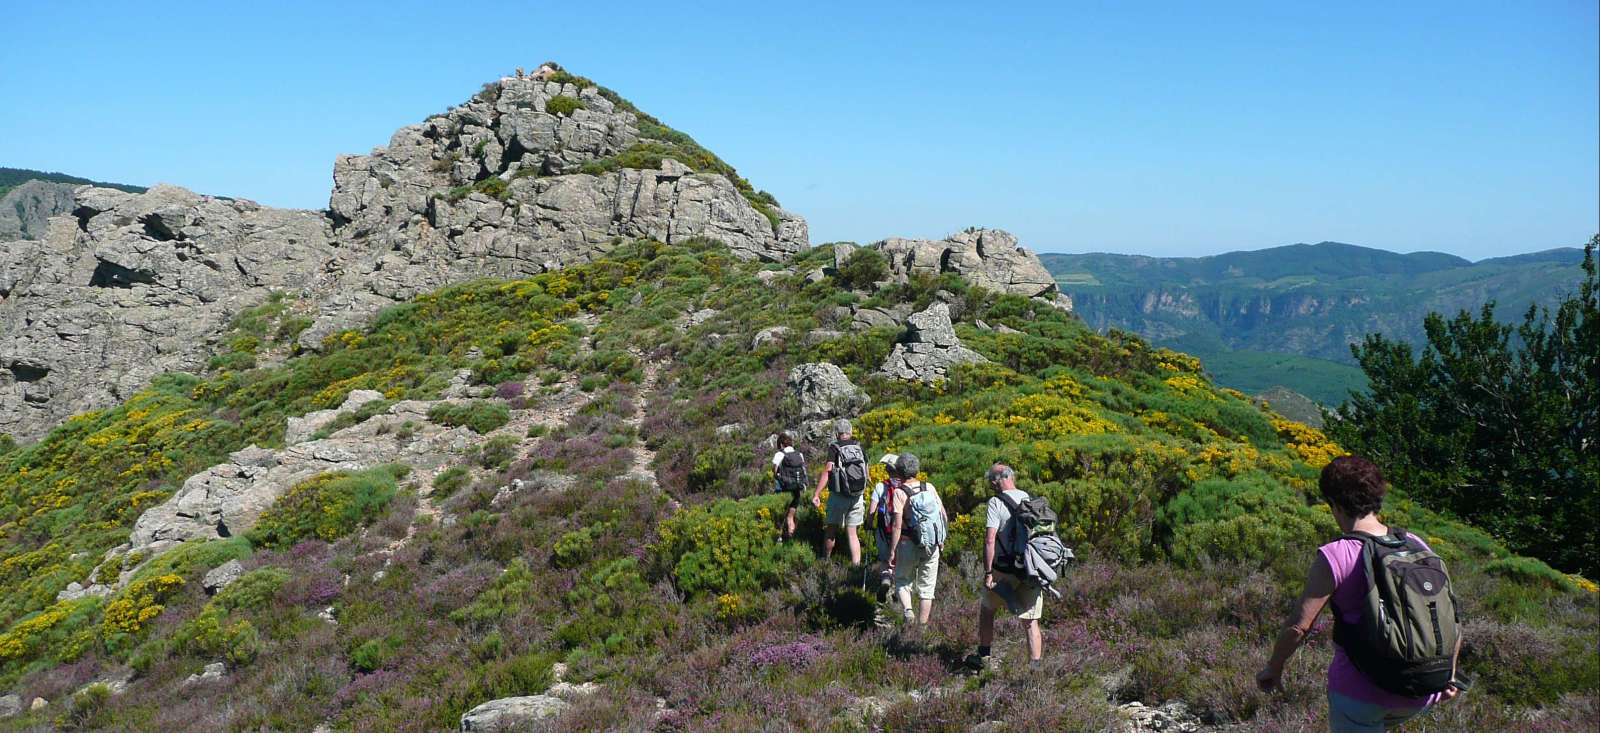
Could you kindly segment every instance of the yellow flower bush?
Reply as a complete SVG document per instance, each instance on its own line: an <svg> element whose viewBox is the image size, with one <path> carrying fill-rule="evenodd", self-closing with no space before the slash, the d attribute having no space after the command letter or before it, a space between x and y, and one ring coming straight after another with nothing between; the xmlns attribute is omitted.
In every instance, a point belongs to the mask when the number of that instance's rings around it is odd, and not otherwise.
<svg viewBox="0 0 1600 733"><path fill-rule="evenodd" d="M133 582L106 605L101 626L106 634L137 634L150 621L160 615L164 608L162 602L184 585L184 579L177 575L168 573Z"/></svg>
<svg viewBox="0 0 1600 733"><path fill-rule="evenodd" d="M1272 425L1291 451L1309 466L1319 469L1328 464L1332 459L1348 454L1321 431L1301 423L1282 419L1273 419Z"/></svg>

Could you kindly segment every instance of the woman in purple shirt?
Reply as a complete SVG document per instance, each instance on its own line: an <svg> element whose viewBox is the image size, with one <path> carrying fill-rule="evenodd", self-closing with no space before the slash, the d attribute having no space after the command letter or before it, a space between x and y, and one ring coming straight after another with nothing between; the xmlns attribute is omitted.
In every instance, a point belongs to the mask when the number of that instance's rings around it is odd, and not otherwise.
<svg viewBox="0 0 1600 733"><path fill-rule="evenodd" d="M1255 677L1262 690L1272 690L1279 686L1285 664L1311 629L1324 607L1332 601L1346 623L1359 622L1366 588L1365 570L1360 561L1362 542L1352 539L1339 539L1321 546L1311 565L1305 587L1289 623L1278 638L1266 666ZM1421 698L1403 697L1380 688L1358 671L1342 648L1335 644L1333 660L1328 672L1329 723L1332 733L1361 733L1386 731L1419 714L1432 704L1455 697L1459 691L1453 686L1440 693ZM1362 532L1381 538L1391 531L1377 517L1387 485L1379 468L1368 460L1354 456L1335 459L1324 468L1319 479L1319 488L1339 526L1345 533Z"/></svg>

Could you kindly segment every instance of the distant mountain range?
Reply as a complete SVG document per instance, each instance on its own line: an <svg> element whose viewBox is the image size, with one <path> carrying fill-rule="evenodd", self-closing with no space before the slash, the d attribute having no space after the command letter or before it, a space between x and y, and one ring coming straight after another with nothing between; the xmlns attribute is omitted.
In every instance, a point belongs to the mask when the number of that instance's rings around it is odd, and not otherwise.
<svg viewBox="0 0 1600 733"><path fill-rule="evenodd" d="M1254 393L1282 385L1324 404L1338 404L1350 390L1364 388L1365 378L1355 366L1349 347L1373 332L1419 344L1425 340L1421 322L1430 310L1452 315L1464 308L1474 311L1493 299L1503 320L1518 320L1530 304L1551 304L1575 287L1581 274L1582 251L1576 247L1474 261L1439 252L1400 253L1327 241L1192 258L1171 258L1110 254L1041 254L1042 261L1073 300L1078 314L1094 327L1132 330L1154 341L1200 356L1219 383Z"/></svg>

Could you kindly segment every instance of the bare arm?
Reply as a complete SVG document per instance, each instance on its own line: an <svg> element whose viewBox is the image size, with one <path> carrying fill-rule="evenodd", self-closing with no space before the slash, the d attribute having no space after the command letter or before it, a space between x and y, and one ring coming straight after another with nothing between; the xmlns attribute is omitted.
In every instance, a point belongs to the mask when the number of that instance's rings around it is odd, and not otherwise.
<svg viewBox="0 0 1600 733"><path fill-rule="evenodd" d="M987 528L985 535L984 564L985 572L985 587L993 587L992 570L996 554L996 541L998 529L994 528Z"/></svg>
<svg viewBox="0 0 1600 733"><path fill-rule="evenodd" d="M1325 557L1318 553L1310 566L1304 590L1289 618L1288 622L1277 638L1265 667L1256 677L1258 684L1265 690L1271 690L1277 686L1287 662L1310 631L1319 615L1327 604L1334 589L1334 583L1331 569Z"/></svg>
<svg viewBox="0 0 1600 733"><path fill-rule="evenodd" d="M822 490L827 484L832 470L834 466L833 462L828 462L820 473L818 482L813 493L812 502L814 506L820 507Z"/></svg>

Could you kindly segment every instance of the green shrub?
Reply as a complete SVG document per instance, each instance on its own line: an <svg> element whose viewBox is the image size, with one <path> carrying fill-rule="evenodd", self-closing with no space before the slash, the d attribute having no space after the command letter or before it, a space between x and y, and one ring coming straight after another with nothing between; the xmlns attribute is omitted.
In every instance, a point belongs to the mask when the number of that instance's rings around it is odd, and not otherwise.
<svg viewBox="0 0 1600 733"><path fill-rule="evenodd" d="M1482 566L1482 571L1488 574L1506 578L1522 584L1543 586L1555 590L1573 592L1578 591L1578 586L1571 578L1541 561L1533 558L1514 556L1491 560Z"/></svg>
<svg viewBox="0 0 1600 733"><path fill-rule="evenodd" d="M887 279L889 271L887 258L876 248L868 247L856 247L839 269L838 278L845 285L851 288L861 290L870 289L876 283Z"/></svg>
<svg viewBox="0 0 1600 733"><path fill-rule="evenodd" d="M565 533L555 544L552 553L552 561L557 567L568 568L576 567L586 562L593 555L595 540L612 529L610 523L602 522Z"/></svg>
<svg viewBox="0 0 1600 733"><path fill-rule="evenodd" d="M516 435L499 435L485 442L478 450L477 461L482 468L504 470L515 456L521 441Z"/></svg>
<svg viewBox="0 0 1600 733"><path fill-rule="evenodd" d="M558 116L569 117L576 110L585 109L584 103L576 98L564 95L558 95L546 100L545 111Z"/></svg>
<svg viewBox="0 0 1600 733"><path fill-rule="evenodd" d="M500 402L485 400L475 400L461 403L440 403L431 407L428 413L428 420L450 427L464 426L476 433L485 434L494 430L509 422L510 416L508 406Z"/></svg>
<svg viewBox="0 0 1600 733"><path fill-rule="evenodd" d="M778 544L774 517L780 514L788 501L787 497L767 495L735 501L723 499L712 504L685 508L661 524L655 552L682 591L688 595L753 591L783 579L798 565L811 559L811 551L801 543Z"/></svg>
<svg viewBox="0 0 1600 733"><path fill-rule="evenodd" d="M438 499L446 498L468 485L471 480L470 469L464 466L454 466L437 475L432 482L433 494Z"/></svg>
<svg viewBox="0 0 1600 733"><path fill-rule="evenodd" d="M1325 509L1308 507L1301 495L1267 477L1252 475L1233 480L1215 478L1202 481L1173 499L1157 514L1158 529L1171 539L1168 548L1171 558L1180 564L1193 567L1205 560L1230 560L1270 567L1287 578L1301 574L1309 563L1311 550L1323 539L1338 535L1337 527Z"/></svg>
<svg viewBox="0 0 1600 733"><path fill-rule="evenodd" d="M712 446L696 455L688 479L688 489L693 492L701 492L715 489L728 480L730 474L742 464L750 462L750 450L744 446L727 443Z"/></svg>
<svg viewBox="0 0 1600 733"><path fill-rule="evenodd" d="M410 469L397 463L354 473L339 471L321 474L294 486L262 515L248 535L252 543L272 547L288 547L305 539L316 538L331 542L376 518L396 494L398 482Z"/></svg>

